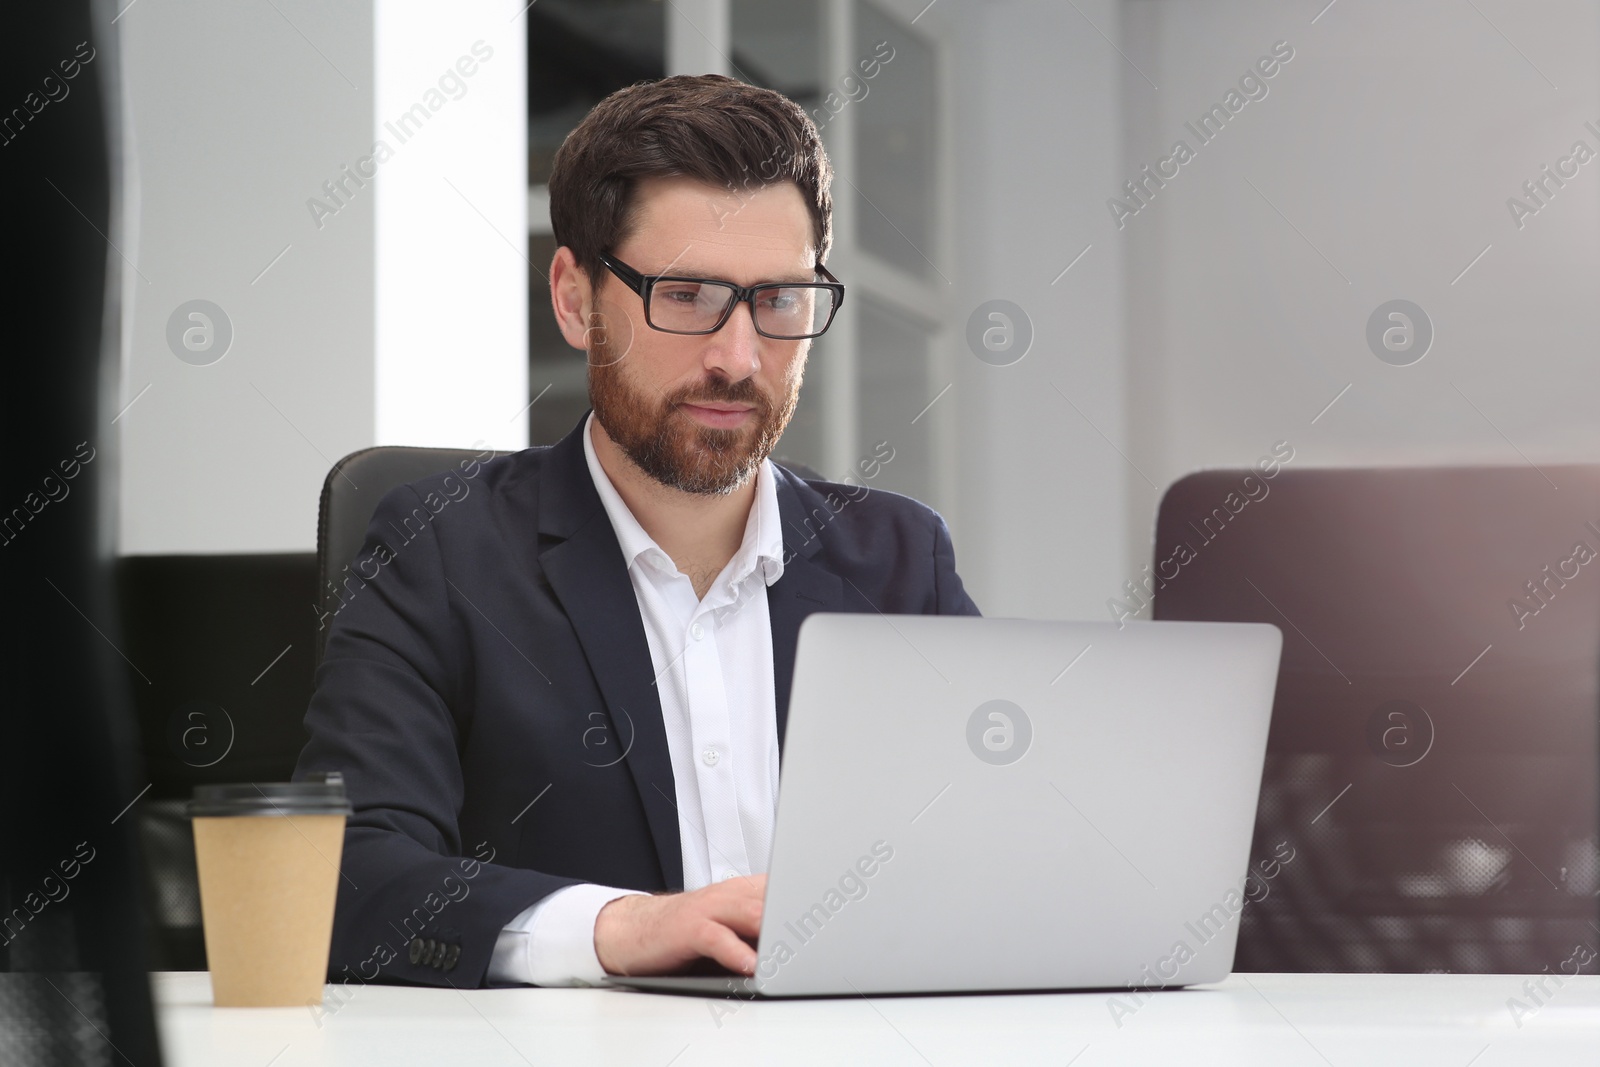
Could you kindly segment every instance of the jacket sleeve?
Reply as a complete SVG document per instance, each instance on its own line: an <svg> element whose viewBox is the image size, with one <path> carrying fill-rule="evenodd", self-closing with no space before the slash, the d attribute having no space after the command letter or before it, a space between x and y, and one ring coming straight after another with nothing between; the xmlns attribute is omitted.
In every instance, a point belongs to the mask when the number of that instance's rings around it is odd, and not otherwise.
<svg viewBox="0 0 1600 1067"><path fill-rule="evenodd" d="M501 864L487 842L462 841L458 823L465 795L458 745L470 716L470 669L459 616L465 605L445 576L434 514L410 486L400 486L381 499L356 560L335 578L340 598L305 720L310 735L293 776L298 780L329 770L342 772L354 811L346 826L328 974L332 982L396 981L439 986L482 986L501 928L530 905L579 880Z"/></svg>
<svg viewBox="0 0 1600 1067"><path fill-rule="evenodd" d="M955 558L952 540L943 517L935 514L934 559L934 573L936 613L941 614L978 616L982 613L966 592L955 567Z"/></svg>

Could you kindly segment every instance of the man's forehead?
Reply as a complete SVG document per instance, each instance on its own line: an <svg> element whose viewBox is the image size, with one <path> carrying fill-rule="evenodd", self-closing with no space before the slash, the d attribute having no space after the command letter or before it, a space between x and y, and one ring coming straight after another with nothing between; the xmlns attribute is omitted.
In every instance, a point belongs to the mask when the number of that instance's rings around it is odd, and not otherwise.
<svg viewBox="0 0 1600 1067"><path fill-rule="evenodd" d="M769 243L694 241L673 244L639 241L650 262L635 264L645 273L678 275L751 284L760 281L808 282L813 280L815 262L809 241L798 249L792 241Z"/></svg>
<svg viewBox="0 0 1600 1067"><path fill-rule="evenodd" d="M733 254L802 262L808 267L816 260L811 218L799 188L791 183L734 191L688 179L650 179L641 184L629 244L647 246L676 260L674 271L687 266L713 266ZM664 250L662 245L679 247Z"/></svg>

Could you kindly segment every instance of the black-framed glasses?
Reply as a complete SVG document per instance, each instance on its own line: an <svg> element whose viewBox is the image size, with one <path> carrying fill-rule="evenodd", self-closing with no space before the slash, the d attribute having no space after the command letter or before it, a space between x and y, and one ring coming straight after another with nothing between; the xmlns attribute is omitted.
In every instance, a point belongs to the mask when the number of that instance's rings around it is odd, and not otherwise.
<svg viewBox="0 0 1600 1067"><path fill-rule="evenodd" d="M647 325L662 332L690 335L710 334L722 329L739 303L748 303L757 333L771 339L794 340L817 337L827 330L843 300L845 286L819 263L814 268L827 282L805 283L766 283L745 287L717 280L665 274L646 275L607 254L599 256L604 265L643 300Z"/></svg>

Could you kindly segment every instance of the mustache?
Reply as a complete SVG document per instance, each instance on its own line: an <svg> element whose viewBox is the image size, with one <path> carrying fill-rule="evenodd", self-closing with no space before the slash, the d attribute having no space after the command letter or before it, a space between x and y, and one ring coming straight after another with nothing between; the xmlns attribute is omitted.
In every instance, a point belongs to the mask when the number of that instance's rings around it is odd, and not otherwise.
<svg viewBox="0 0 1600 1067"><path fill-rule="evenodd" d="M765 414L770 408L771 403L750 378L734 382L715 379L702 385L682 388L666 398L669 405L718 403L731 404L750 404Z"/></svg>

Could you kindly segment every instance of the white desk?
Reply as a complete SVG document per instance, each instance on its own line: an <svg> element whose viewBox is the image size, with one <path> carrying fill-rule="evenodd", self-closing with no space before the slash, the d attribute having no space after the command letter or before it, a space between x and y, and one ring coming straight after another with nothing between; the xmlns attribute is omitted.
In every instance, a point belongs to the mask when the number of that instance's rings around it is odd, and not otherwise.
<svg viewBox="0 0 1600 1067"><path fill-rule="evenodd" d="M330 992L320 1021L307 1009L215 1009L205 972L165 972L152 976L168 1062L175 1067L299 1067L303 1065L444 1065L611 1064L641 1067L862 1064L949 1067L964 1064L1110 1065L1376 1067L1600 1064L1600 975L1570 979L1518 1024L1506 1002L1515 996L1535 1008L1521 988L1526 976L1236 974L1220 985L1158 993L1116 1025L1105 993L850 999L746 1003L609 990L519 988L461 991L375 985L356 988L342 1004Z"/></svg>

